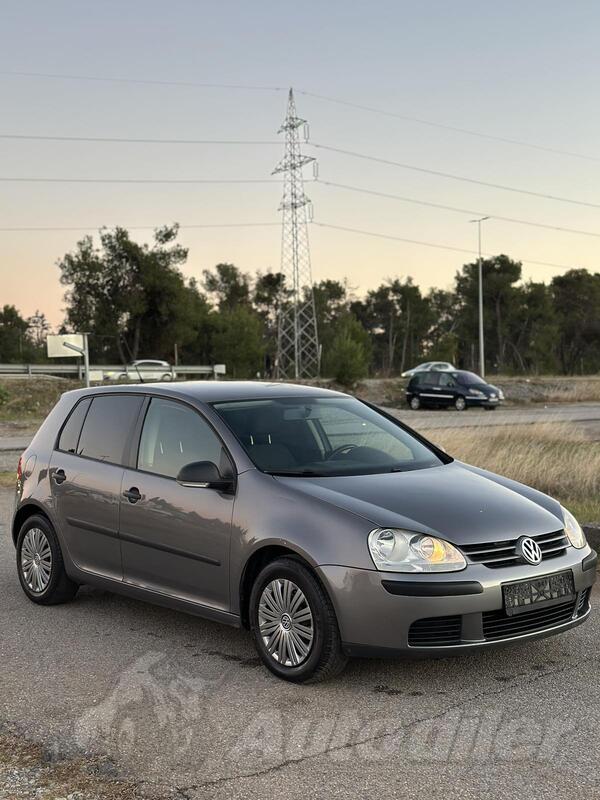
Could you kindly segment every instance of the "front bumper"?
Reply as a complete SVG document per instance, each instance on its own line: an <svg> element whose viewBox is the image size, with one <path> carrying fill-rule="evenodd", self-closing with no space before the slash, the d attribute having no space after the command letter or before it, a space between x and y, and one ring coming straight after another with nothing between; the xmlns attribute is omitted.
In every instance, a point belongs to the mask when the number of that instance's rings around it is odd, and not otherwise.
<svg viewBox="0 0 600 800"><path fill-rule="evenodd" d="M494 408L499 406L502 404L502 400L497 397L490 397L488 396L483 398L475 397L467 395L465 399L467 406L480 407Z"/></svg>
<svg viewBox="0 0 600 800"><path fill-rule="evenodd" d="M345 651L350 655L380 656L402 654L442 655L552 635L582 623L589 615L589 594L596 577L596 559L594 551L587 546L581 550L570 547L563 556L542 561L538 566L521 565L492 570L482 564L470 564L462 572L431 575L400 574L328 565L319 567L318 572L334 604ZM572 571L576 595L572 602L529 611L511 618L504 614L502 584L567 571Z"/></svg>

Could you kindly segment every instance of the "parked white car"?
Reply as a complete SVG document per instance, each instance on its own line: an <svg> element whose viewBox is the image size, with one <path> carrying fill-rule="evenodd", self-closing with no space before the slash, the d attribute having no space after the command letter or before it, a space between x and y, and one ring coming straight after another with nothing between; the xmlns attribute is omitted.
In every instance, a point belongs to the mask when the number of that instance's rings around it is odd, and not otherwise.
<svg viewBox="0 0 600 800"><path fill-rule="evenodd" d="M413 368L402 373L402 377L412 377L416 372L435 371L447 372L456 371L456 367L448 362L439 362L432 361L428 362L425 362Z"/></svg>
<svg viewBox="0 0 600 800"><path fill-rule="evenodd" d="M169 381L173 379L170 363L160 360L143 359L136 360L127 365L123 371L104 371L104 380L119 381L149 382L156 381Z"/></svg>

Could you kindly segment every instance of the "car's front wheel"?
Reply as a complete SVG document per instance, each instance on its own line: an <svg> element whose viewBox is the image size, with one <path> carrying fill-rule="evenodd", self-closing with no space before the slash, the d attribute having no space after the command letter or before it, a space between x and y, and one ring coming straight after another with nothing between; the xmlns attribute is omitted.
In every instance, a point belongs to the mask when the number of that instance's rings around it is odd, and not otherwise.
<svg viewBox="0 0 600 800"><path fill-rule="evenodd" d="M27 518L18 535L16 551L18 575L23 590L30 600L38 604L47 605L62 603L71 600L76 594L78 587L66 574L61 549L55 531L50 523L44 516L35 515Z"/></svg>
<svg viewBox="0 0 600 800"><path fill-rule="evenodd" d="M330 600L315 576L303 563L292 557L282 557L266 565L257 577L252 589L250 599L250 624L256 647L263 662L271 672L283 679L297 683L318 682L335 676L344 668L347 659L342 650L339 630L334 610Z"/></svg>

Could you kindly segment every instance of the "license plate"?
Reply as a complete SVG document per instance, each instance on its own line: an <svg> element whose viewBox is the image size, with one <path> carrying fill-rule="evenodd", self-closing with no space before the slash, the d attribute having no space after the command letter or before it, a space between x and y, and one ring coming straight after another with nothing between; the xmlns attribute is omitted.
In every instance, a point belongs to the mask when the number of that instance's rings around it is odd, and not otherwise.
<svg viewBox="0 0 600 800"><path fill-rule="evenodd" d="M568 571L510 584L503 584L503 594L505 613L510 616L528 611L533 607L539 608L573 600L575 595L573 575L571 571Z"/></svg>

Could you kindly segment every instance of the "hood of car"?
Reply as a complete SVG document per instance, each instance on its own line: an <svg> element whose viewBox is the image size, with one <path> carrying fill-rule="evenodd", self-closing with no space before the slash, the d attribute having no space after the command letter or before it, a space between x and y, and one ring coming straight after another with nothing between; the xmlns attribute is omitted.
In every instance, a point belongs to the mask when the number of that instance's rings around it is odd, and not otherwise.
<svg viewBox="0 0 600 800"><path fill-rule="evenodd" d="M535 535L561 530L562 522L556 515L510 486L504 485L457 462L448 465L406 472L369 475L315 478L277 478L291 489L363 517L379 527L397 527L424 533L436 534L456 544L465 544L513 539L523 535Z"/></svg>

